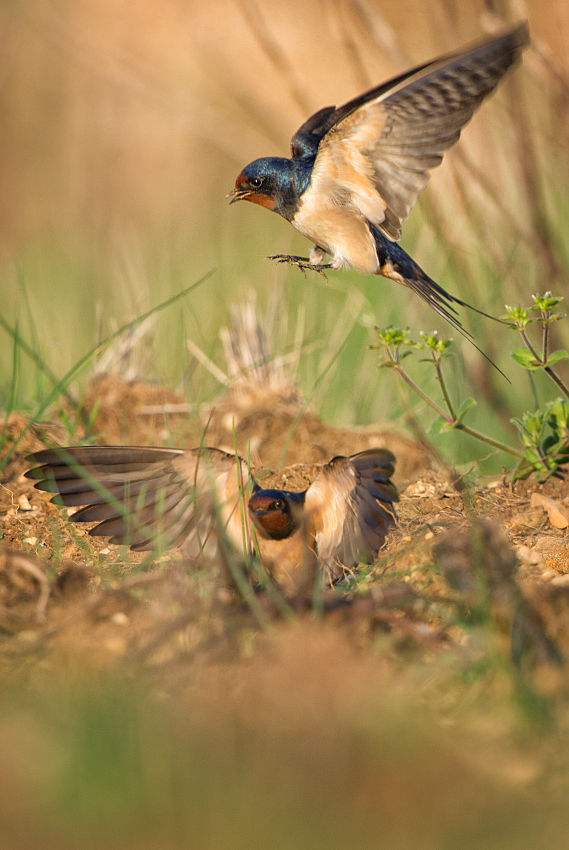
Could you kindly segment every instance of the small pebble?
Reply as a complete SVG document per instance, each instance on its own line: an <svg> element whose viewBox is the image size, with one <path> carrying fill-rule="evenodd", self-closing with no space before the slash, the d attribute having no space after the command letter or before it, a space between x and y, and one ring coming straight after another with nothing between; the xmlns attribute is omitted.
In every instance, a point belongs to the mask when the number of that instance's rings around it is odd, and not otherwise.
<svg viewBox="0 0 569 850"><path fill-rule="evenodd" d="M33 509L30 503L28 498L25 494L21 494L18 499L19 508L24 511L32 511Z"/></svg>
<svg viewBox="0 0 569 850"><path fill-rule="evenodd" d="M28 544L32 546L36 544L39 538L35 537L24 538L24 543Z"/></svg>

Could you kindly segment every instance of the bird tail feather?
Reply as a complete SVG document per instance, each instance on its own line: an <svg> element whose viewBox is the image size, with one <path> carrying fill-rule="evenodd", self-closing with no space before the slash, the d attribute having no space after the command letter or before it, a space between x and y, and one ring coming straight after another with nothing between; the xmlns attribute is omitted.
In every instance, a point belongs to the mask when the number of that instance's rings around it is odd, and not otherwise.
<svg viewBox="0 0 569 850"><path fill-rule="evenodd" d="M502 371L476 343L471 333L465 329L458 317L457 311L453 305L465 307L485 317L501 323L501 320L452 295L427 275L421 268L404 250L399 244L388 239L375 227L371 224L370 228L375 239L380 267L379 273L408 287L420 297L439 315L472 344L493 367L509 381Z"/></svg>

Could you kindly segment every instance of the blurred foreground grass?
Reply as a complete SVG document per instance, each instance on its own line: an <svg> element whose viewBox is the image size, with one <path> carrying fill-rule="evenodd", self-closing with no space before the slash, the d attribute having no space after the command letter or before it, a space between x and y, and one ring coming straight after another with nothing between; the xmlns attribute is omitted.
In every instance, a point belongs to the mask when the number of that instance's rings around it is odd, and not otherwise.
<svg viewBox="0 0 569 850"><path fill-rule="evenodd" d="M1 783L5 789L0 806L0 837L6 850L36 847L241 848L453 848L564 848L569 822L566 801L568 786L567 711L558 705L554 725L528 713L512 692L513 677L499 662L469 669L451 658L402 665L378 644L374 653L361 655L333 628L305 622L282 627L258 642L254 656L202 668L197 662L177 671L174 685L164 675L119 668L112 674L40 662L28 682L4 687L0 705Z"/></svg>

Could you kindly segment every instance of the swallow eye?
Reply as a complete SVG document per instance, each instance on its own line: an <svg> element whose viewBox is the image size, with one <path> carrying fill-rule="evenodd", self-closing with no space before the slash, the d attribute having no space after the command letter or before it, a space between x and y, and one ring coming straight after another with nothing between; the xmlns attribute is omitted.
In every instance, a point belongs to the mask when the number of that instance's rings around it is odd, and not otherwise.
<svg viewBox="0 0 569 850"><path fill-rule="evenodd" d="M258 177L254 177L250 179L250 185L254 188L260 188L262 184L262 179Z"/></svg>
<svg viewBox="0 0 569 850"><path fill-rule="evenodd" d="M284 500L280 499L276 500L275 500L271 506L271 509L276 511L280 511L284 509L285 505L285 504Z"/></svg>

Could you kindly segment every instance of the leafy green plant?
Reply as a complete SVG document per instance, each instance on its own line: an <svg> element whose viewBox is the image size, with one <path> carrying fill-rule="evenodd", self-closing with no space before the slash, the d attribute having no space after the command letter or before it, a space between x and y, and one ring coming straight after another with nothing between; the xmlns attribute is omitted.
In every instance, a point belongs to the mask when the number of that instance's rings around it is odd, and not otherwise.
<svg viewBox="0 0 569 850"><path fill-rule="evenodd" d="M438 414L430 427L430 433L443 433L452 429L459 430L493 447L518 458L518 464L511 474L513 479L527 478L533 472L541 482L552 475L561 475L560 468L569 462L569 401L563 398L552 399L534 413L526 412L511 420L517 429L522 449L509 445L473 428L464 421L470 409L477 405L474 398L466 398L457 406L451 401L443 369L444 360L451 356L452 339L439 338L437 331L428 334L421 332L422 342L417 343L410 338L409 329L390 327L376 329L380 340L371 348L382 351L382 360L379 366L395 369L405 383ZM529 308L521 306L506 307L507 313L502 319L503 323L519 332L524 345L514 350L511 356L524 370L545 372L569 400L569 389L554 367L569 356L564 349L550 352L551 326L565 316L556 310L562 299L547 292L543 295L533 295L534 304ZM429 356L421 358L421 362L431 363L435 370L444 405L439 404L419 386L404 367L402 362L415 351L425 351ZM535 345L528 333L530 324L541 325L541 346Z"/></svg>
<svg viewBox="0 0 569 850"><path fill-rule="evenodd" d="M542 295L533 295L534 305L530 308L526 308L521 305L514 307L506 306L507 313L501 318L508 326L518 330L524 343L523 347L515 349L511 355L514 360L524 368L531 371L542 370L552 379L565 395L569 398L569 388L552 367L559 362L568 358L569 354L566 350L549 351L550 345L551 328L554 323L566 317L554 310L563 298L554 296L549 291ZM542 335L541 354L528 335L528 326L535 323L542 324ZM537 312L538 316L532 316L531 312Z"/></svg>

